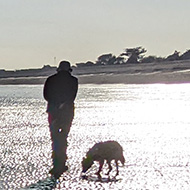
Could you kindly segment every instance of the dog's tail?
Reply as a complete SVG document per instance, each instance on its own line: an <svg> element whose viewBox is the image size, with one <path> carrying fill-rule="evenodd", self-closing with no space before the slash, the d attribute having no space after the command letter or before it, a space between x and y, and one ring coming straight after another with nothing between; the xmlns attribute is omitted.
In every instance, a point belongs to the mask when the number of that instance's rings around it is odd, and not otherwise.
<svg viewBox="0 0 190 190"><path fill-rule="evenodd" d="M125 160L124 156L122 155L120 159L121 162L124 167Z"/></svg>

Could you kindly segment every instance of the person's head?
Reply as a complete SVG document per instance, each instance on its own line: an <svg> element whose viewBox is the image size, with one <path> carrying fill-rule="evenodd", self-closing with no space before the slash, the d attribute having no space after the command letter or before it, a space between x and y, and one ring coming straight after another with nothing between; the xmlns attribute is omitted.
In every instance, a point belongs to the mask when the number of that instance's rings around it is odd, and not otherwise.
<svg viewBox="0 0 190 190"><path fill-rule="evenodd" d="M70 62L66 61L62 61L59 63L59 67L57 68L57 72L64 71L72 72L72 68L71 67Z"/></svg>

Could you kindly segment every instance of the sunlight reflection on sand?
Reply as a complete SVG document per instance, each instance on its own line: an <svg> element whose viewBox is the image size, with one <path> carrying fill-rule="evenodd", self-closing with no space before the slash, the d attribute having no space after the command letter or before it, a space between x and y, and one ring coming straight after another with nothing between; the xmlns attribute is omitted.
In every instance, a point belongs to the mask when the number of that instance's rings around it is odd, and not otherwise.
<svg viewBox="0 0 190 190"><path fill-rule="evenodd" d="M56 189L118 189L188 189L190 176L189 169L190 148L189 150L190 139L189 135L190 133L188 112L190 112L189 90L190 84L172 85L165 85L157 84L155 85L84 85L80 86L79 92L76 102L75 116L69 137L68 156L68 161L69 171L62 176ZM37 94L42 91L42 86L17 86L11 90L5 89L11 87L1 87L0 105L1 117L0 139L1 165L0 173L1 177L0 187L3 189L17 189L29 185L45 178L48 176L48 172L51 167L51 144L48 127L45 101ZM119 168L120 173L117 182L113 182L103 183L83 180L81 177L81 162L89 148L93 146L95 142L110 140L118 140L123 147L126 160L125 166ZM93 176L98 166L94 165L88 174ZM106 165L103 172L103 178L108 168ZM9 97L5 95L9 90ZM20 93L24 88L23 95ZM110 174L113 176L115 171Z"/></svg>

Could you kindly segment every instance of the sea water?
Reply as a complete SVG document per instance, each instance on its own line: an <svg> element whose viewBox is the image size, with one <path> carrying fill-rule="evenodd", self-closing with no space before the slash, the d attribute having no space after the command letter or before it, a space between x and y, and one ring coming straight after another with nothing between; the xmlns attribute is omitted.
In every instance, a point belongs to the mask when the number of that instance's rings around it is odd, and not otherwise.
<svg viewBox="0 0 190 190"><path fill-rule="evenodd" d="M80 85L75 104L75 115L70 133L68 139L68 159L67 164L69 169L61 178L55 189L130 189L190 189L190 119L189 115L190 111L190 84L152 84L144 85L110 84L108 85ZM52 166L51 155L51 142L47 119L46 107L46 103L43 97L43 85L7 85L5 86L0 86L0 189L5 190L14 190L23 188L46 178ZM123 148L126 161L124 166L119 168L120 173L115 182L98 182L87 180L81 178L81 162L86 153L95 143L108 140L115 140L119 142ZM88 173L91 177L97 171L98 167L96 162ZM109 168L105 164L102 175L103 177ZM111 173L111 179L115 173L115 169Z"/></svg>

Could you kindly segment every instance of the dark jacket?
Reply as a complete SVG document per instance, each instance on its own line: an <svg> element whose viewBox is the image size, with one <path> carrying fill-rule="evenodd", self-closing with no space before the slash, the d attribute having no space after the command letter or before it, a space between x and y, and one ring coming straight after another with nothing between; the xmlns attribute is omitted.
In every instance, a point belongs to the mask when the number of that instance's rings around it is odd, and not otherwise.
<svg viewBox="0 0 190 190"><path fill-rule="evenodd" d="M45 99L48 102L48 106L52 107L53 106L59 107L60 105L64 103L69 104L73 104L78 90L78 79L70 74L70 72L64 71L59 71L59 72L47 78L46 82L45 82L43 94Z"/></svg>

